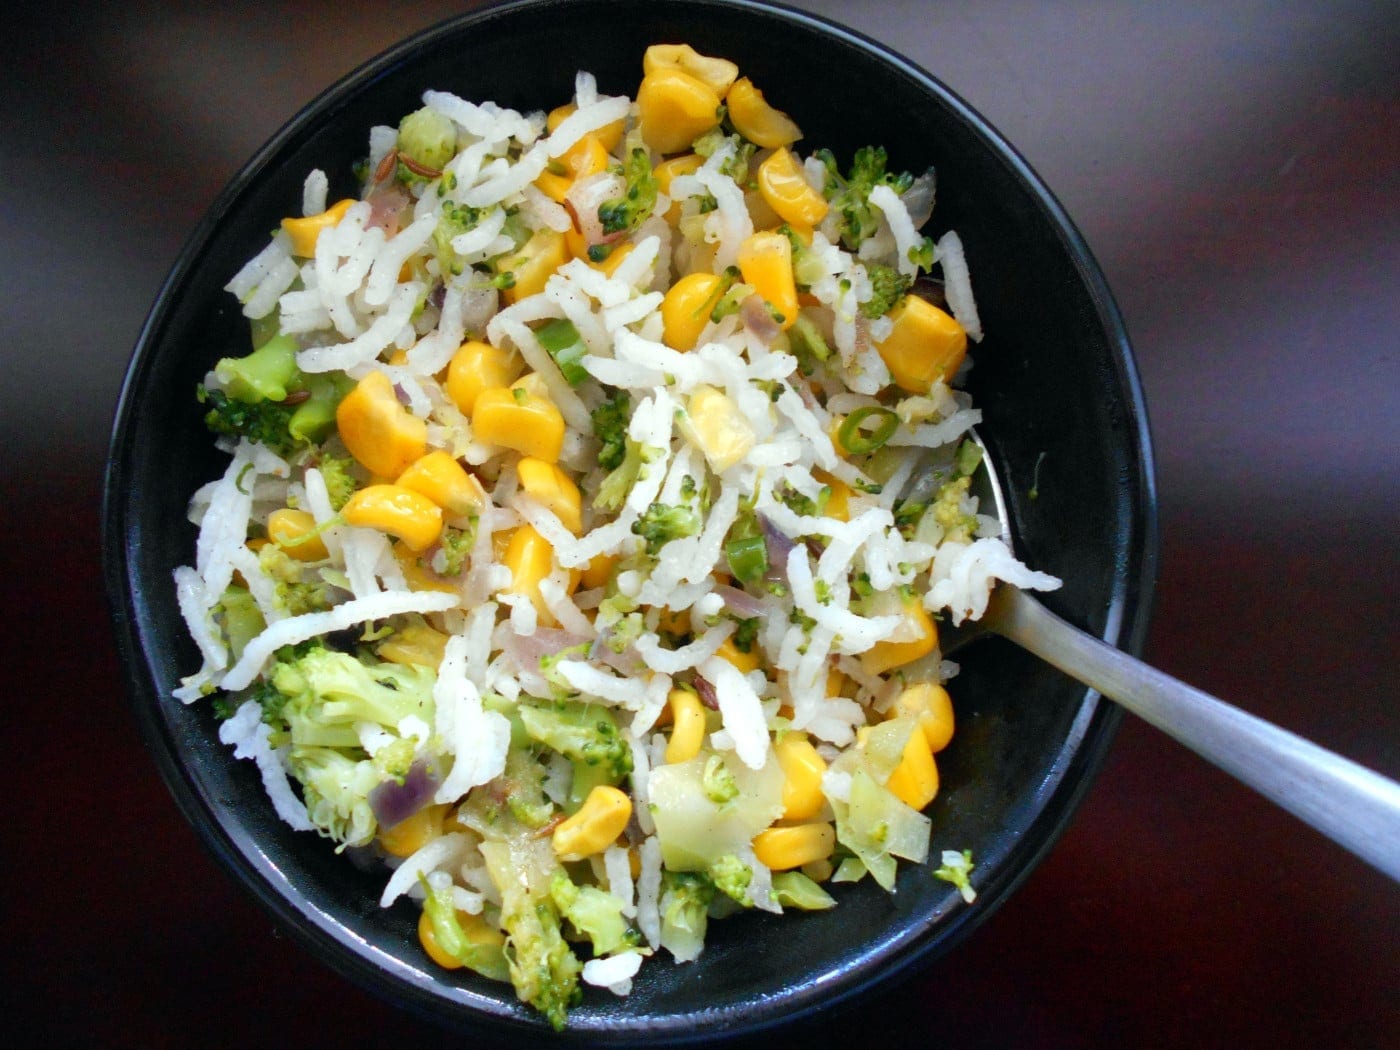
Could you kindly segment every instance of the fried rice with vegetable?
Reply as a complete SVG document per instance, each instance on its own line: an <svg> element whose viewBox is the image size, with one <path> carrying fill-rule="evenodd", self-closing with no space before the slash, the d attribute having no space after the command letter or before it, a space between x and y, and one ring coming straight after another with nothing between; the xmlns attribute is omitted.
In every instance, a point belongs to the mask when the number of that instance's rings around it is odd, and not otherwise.
<svg viewBox="0 0 1400 1050"><path fill-rule="evenodd" d="M328 202L330 178L313 170L298 210L228 285L250 322L253 352L220 360L197 392L229 468L194 494L195 564L175 570L176 594L203 663L175 692L186 703L213 696L223 741L255 765L281 819L388 864L380 905L417 901L422 949L435 964L503 981L559 1028L587 983L625 995L646 956L698 957L709 921L751 908L775 912L832 908L830 885L869 878L892 892L898 863L928 860L938 759L955 728L936 624L980 615L996 579L1047 589L1059 581L1018 564L968 490L979 451L965 436L981 416L955 384L981 329L958 234L923 235L934 206L934 173L889 172L884 149L799 153L800 128L730 62L677 44L648 48L635 98L602 95L592 75L578 73L573 98L550 113L524 113L431 90L397 128L373 127L356 197ZM973 901L971 855L946 847L934 873Z"/></svg>

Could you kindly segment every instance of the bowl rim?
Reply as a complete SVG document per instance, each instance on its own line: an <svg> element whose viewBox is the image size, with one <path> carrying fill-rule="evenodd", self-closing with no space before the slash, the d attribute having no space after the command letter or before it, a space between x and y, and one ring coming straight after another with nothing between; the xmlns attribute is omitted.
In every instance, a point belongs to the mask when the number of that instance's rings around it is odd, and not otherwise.
<svg viewBox="0 0 1400 1050"><path fill-rule="evenodd" d="M549 1031L482 995L447 1000L403 970L389 970L341 922L314 909L291 882L274 885L253 858L266 859L249 829L221 821L185 763L177 757L180 745L157 703L159 689L143 645L126 489L135 413L147 383L147 364L171 315L174 294L197 265L232 207L276 159L384 74L446 38L522 11L605 0L500 0L452 16L402 39L336 80L299 109L236 171L191 231L158 291L135 342L115 406L102 495L103 576L129 699L146 747L182 813L220 864L302 947L363 990L457 1031L482 1022L520 1034L549 1035ZM1015 147L946 84L892 48L827 17L763 0L650 0L654 8L708 8L741 11L814 30L895 69L944 101L1015 175L1047 219L1094 304L1126 412L1123 442L1137 460L1127 564L1117 570L1102 637L1130 653L1140 653L1147 635L1159 549L1155 471L1147 409L1126 326L1086 241L1053 193ZM978 907L946 915L936 944L909 943L894 953L845 971L838 985L789 990L774 1001L758 1000L714 1018L698 1013L672 1014L624 1029L605 1023L611 1041L690 1043L759 1033L853 1001L875 985L898 982L960 943L1020 886L1064 833L1105 758L1123 713L1088 689L1048 779L1046 797L1035 818L1037 845L1017 853L1018 863L1002 865L980 891ZM556 1037L567 1041L597 1036L597 1029L571 1027ZM463 1007L481 1012L464 1019Z"/></svg>

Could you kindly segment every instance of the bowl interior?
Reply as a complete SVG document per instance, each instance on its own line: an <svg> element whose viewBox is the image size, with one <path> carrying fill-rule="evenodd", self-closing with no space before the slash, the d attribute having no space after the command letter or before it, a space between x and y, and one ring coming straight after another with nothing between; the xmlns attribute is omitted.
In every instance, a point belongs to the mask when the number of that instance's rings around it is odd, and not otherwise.
<svg viewBox="0 0 1400 1050"><path fill-rule="evenodd" d="M1114 643L1133 650L1141 641L1155 553L1150 459L1142 403L1122 326L1089 253L1044 187L1001 139L944 87L879 46L809 16L742 3L573 0L566 3L511 4L466 15L399 46L331 89L281 131L231 184L190 239L141 334L120 403L111 452L105 519L108 585L138 720L176 800L220 859L307 947L351 978L411 1009L460 1025L485 1018L520 1030L544 1030L507 987L438 970L424 959L415 939L415 906L377 907L383 874L360 872L317 836L294 833L275 819L251 762L236 762L219 742L208 704L186 708L169 697L178 677L199 664L175 605L170 573L192 558L194 531L184 516L189 494L224 468L201 423L192 391L216 359L246 347L246 323L223 285L299 202L305 173L318 166L330 177L332 198L357 192L351 167L364 156L370 126L396 123L430 87L525 110L547 108L571 96L576 69L590 70L605 93L635 94L646 45L677 40L736 61L807 133L799 148L831 147L844 164L859 145L884 144L894 169L938 168L934 233L956 227L964 241L987 337L975 349L971 388L986 416L980 430L999 461L1024 559L1066 580L1047 604ZM832 1004L947 949L997 906L1061 831L1110 737L1116 716L1082 687L995 640L969 651L953 687L960 725L953 746L939 758L944 790L933 804L934 850L972 848L980 899L971 909L925 868L905 866L893 897L870 885L837 887L834 912L779 918L753 913L714 924L704 956L683 968L662 960L645 968L626 1000L592 990L570 1021L578 1033L608 1031L611 1040L698 1037L761 1027Z"/></svg>

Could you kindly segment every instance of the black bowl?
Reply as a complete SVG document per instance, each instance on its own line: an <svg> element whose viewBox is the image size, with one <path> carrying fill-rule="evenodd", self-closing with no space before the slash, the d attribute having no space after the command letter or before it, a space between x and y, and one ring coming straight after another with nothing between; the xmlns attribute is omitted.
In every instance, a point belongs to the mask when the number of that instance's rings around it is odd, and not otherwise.
<svg viewBox="0 0 1400 1050"><path fill-rule="evenodd" d="M964 240L987 336L976 349L970 387L986 416L980 429L1002 471L1022 557L1066 581L1047 604L1109 642L1135 652L1143 639L1156 552L1152 473L1144 407L1124 329L1098 268L1061 207L1016 152L948 89L901 57L850 31L806 14L737 0L550 0L499 5L460 17L403 43L341 81L291 121L235 178L194 232L159 296L137 344L117 410L104 509L107 584L139 725L180 807L224 865L312 953L376 994L458 1029L484 1024L526 1035L548 1030L506 987L438 970L416 943L416 906L377 907L383 874L360 872L315 835L293 832L274 817L251 763L234 761L219 741L209 704L184 707L169 696L179 677L199 664L177 610L170 573L190 560L194 535L184 512L191 491L224 469L202 426L192 391L216 358L246 346L246 323L222 286L301 198L302 180L314 166L329 173L333 198L356 192L352 173L373 124L396 123L430 87L530 111L570 97L576 69L592 70L604 92L634 94L646 45L675 40L735 60L807 133L801 148L830 147L843 159L865 144L885 144L894 170L938 169L935 232L955 227ZM932 807L934 850L972 848L980 897L971 908L925 867L905 866L893 896L867 884L837 888L839 908L800 916L745 915L714 924L704 956L685 967L653 960L625 1000L593 989L571 1017L571 1031L619 1042L700 1039L763 1029L837 1005L948 950L1006 899L1063 830L1109 744L1118 713L1091 692L997 640L969 650L953 687L960 725L954 745L939 758L944 788Z"/></svg>

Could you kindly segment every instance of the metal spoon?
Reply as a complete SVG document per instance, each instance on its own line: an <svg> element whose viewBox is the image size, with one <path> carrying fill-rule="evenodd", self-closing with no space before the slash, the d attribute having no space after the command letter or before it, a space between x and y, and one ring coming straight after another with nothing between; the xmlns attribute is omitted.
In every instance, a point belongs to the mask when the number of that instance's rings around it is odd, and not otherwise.
<svg viewBox="0 0 1400 1050"><path fill-rule="evenodd" d="M953 628L940 627L940 642L945 655L989 632L1003 636L1134 713L1293 814L1394 879L1400 882L1400 784L1184 683L1112 647L1065 621L1014 585L998 583L982 618ZM982 449L982 467L973 481L984 514L992 503L1007 546L1012 544L1007 507L986 447L975 433L970 436Z"/></svg>

